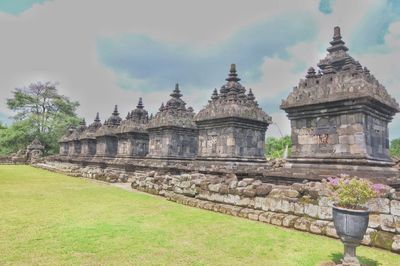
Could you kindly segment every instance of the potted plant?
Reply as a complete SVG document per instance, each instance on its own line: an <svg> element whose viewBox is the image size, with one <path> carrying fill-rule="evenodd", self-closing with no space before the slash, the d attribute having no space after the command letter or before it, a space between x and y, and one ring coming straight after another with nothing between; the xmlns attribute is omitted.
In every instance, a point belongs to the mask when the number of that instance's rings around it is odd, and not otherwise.
<svg viewBox="0 0 400 266"><path fill-rule="evenodd" d="M376 196L383 185L379 184L372 184L369 180L358 178L343 177L341 178L328 178L328 182L333 190L333 195L334 203L332 207L333 213L333 221L337 233L344 245L344 252L343 265L359 265L359 262L356 256L356 248L362 240L367 229L369 220L369 210L364 205L368 200Z"/></svg>

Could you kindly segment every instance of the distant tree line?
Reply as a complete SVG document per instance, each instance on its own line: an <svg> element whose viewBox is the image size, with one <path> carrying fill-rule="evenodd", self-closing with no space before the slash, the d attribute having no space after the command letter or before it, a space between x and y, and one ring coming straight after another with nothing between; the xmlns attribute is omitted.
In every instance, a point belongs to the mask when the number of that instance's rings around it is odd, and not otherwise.
<svg viewBox="0 0 400 266"><path fill-rule="evenodd" d="M45 147L45 153L49 155L58 153L59 146L57 141L65 132L68 126L73 125L78 125L80 120L76 114L76 110L79 105L77 101L72 101L67 97L59 94L56 87L59 84L50 82L37 82L29 85L29 86L13 90L13 97L7 100L7 105L9 109L15 113L12 124L8 126L0 125L0 155L9 155L23 149L37 136Z"/></svg>
<svg viewBox="0 0 400 266"><path fill-rule="evenodd" d="M395 139L391 141L390 152L391 155L394 156L400 157L400 138L396 138L398 139Z"/></svg>

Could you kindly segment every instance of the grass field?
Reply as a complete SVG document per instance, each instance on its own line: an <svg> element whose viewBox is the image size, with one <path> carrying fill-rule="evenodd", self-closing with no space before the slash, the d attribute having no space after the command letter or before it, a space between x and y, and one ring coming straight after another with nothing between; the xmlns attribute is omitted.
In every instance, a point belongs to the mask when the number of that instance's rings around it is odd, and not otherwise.
<svg viewBox="0 0 400 266"><path fill-rule="evenodd" d="M141 193L127 191L107 185L53 173L25 166L0 166L0 265L316 265L320 263L339 259L342 251L342 244L337 240L273 226L181 205L153 196ZM364 247L360 247L357 252L362 263L369 265L400 265L400 256L386 251Z"/></svg>

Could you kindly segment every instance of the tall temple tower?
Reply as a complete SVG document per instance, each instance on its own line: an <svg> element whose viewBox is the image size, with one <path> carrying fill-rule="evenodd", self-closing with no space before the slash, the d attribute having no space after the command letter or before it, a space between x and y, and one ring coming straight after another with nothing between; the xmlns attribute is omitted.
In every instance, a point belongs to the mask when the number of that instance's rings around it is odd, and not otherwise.
<svg viewBox="0 0 400 266"><path fill-rule="evenodd" d="M227 83L221 87L219 95L216 89L215 89L208 104L195 117L195 122L199 129L198 159L215 160L245 161L252 160L265 160L264 150L265 148L265 133L269 124L273 122L270 117L259 107L251 90L246 95L246 89L239 83L240 79L236 72L236 65L232 63L229 75L226 79Z"/></svg>
<svg viewBox="0 0 400 266"><path fill-rule="evenodd" d="M140 98L136 109L128 113L126 120L122 121L117 134L118 140L118 148L117 157L144 157L148 154L148 150L149 136L146 130L149 118L148 117L148 112L144 108L142 98Z"/></svg>
<svg viewBox="0 0 400 266"><path fill-rule="evenodd" d="M166 104L162 104L158 112L149 122L148 128L149 138L149 151L148 158L193 159L197 153L197 145L198 133L197 128L193 120L194 114L193 109L190 107L186 108L186 103L181 99L182 95L177 83L174 90L170 95L171 97Z"/></svg>
<svg viewBox="0 0 400 266"><path fill-rule="evenodd" d="M112 114L96 132L95 134L96 138L96 157L113 157L117 154L118 144L118 139L116 135L117 131L122 119L120 118L117 105L116 104L114 110Z"/></svg>
<svg viewBox="0 0 400 266"><path fill-rule="evenodd" d="M88 126L84 132L80 135L81 149L81 156L88 157L94 156L96 153L96 135L95 137L96 132L102 125L100 120L99 113L97 113L93 123Z"/></svg>
<svg viewBox="0 0 400 266"><path fill-rule="evenodd" d="M357 168L358 174L374 177L389 177L397 174L389 155L389 139L388 124L396 113L400 111L399 104L389 95L384 86L379 83L366 67L362 67L360 63L354 59L347 53L348 49L343 41L339 27L335 27L333 39L330 43L327 56L318 63L319 71L315 71L313 67L309 68L306 76L286 99L282 101L281 108L286 111L291 123L291 130L293 146L288 166L294 168L299 167L311 169L320 167L334 175L334 170L343 173L350 173Z"/></svg>

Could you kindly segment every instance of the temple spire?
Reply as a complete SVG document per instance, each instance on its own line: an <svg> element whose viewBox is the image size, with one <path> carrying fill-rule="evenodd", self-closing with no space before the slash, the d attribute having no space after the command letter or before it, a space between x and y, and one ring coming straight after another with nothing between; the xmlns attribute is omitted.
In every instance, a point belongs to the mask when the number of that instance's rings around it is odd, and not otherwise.
<svg viewBox="0 0 400 266"><path fill-rule="evenodd" d="M340 51L341 50L345 52L349 50L348 49L345 45L345 43L342 39L340 28L339 26L335 26L334 29L333 40L330 42L331 46L326 50L330 53L332 53L336 51Z"/></svg>
<svg viewBox="0 0 400 266"><path fill-rule="evenodd" d="M180 92L179 85L178 83L175 84L175 88L174 91L169 95L172 97L178 99L183 96L182 95Z"/></svg>
<svg viewBox="0 0 400 266"><path fill-rule="evenodd" d="M249 90L248 96L247 94L249 100L254 101L255 99L255 97L253 93L251 87Z"/></svg>
<svg viewBox="0 0 400 266"><path fill-rule="evenodd" d="M115 116L119 116L118 108L118 104L117 106L116 104L113 112L112 115Z"/></svg>
<svg viewBox="0 0 400 266"><path fill-rule="evenodd" d="M165 108L163 101L159 109L159 111L161 111L162 112Z"/></svg>
<svg viewBox="0 0 400 266"><path fill-rule="evenodd" d="M306 78L311 78L316 77L316 72L314 68L312 67L310 67L307 72Z"/></svg>
<svg viewBox="0 0 400 266"><path fill-rule="evenodd" d="M211 97L212 100L215 100L219 98L217 89L215 88Z"/></svg>
<svg viewBox="0 0 400 266"><path fill-rule="evenodd" d="M142 97L140 97L139 100L137 107L139 109L143 109L144 107L142 99Z"/></svg>
<svg viewBox="0 0 400 266"><path fill-rule="evenodd" d="M236 72L236 66L235 64L231 64L230 71L228 78L226 78L226 81L231 81L236 82L240 81L240 78L236 77L238 76Z"/></svg>
<svg viewBox="0 0 400 266"><path fill-rule="evenodd" d="M97 112L94 122L98 122L97 123L101 122L99 115L99 112Z"/></svg>

